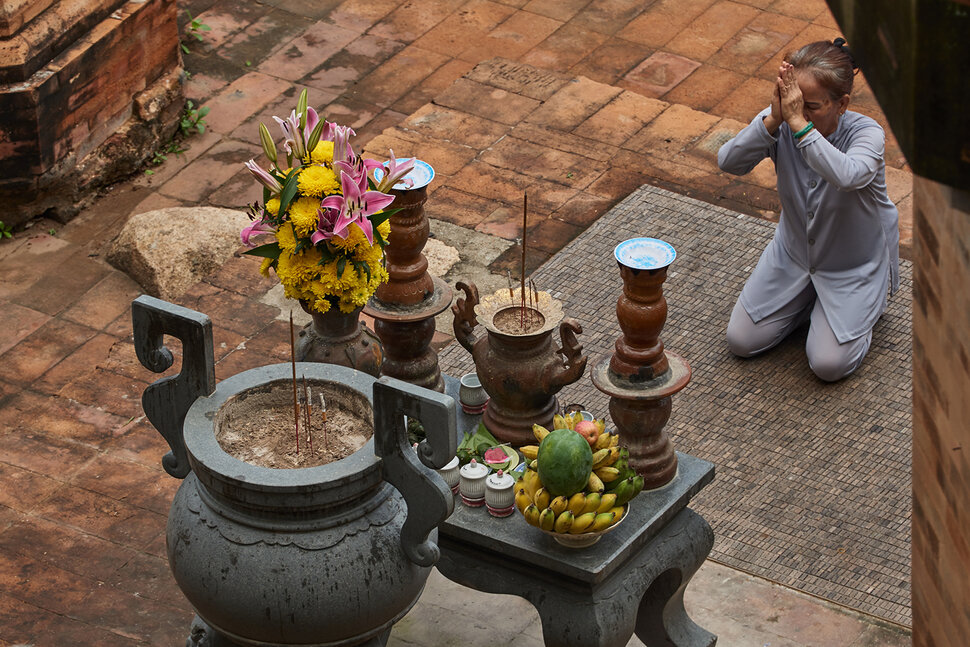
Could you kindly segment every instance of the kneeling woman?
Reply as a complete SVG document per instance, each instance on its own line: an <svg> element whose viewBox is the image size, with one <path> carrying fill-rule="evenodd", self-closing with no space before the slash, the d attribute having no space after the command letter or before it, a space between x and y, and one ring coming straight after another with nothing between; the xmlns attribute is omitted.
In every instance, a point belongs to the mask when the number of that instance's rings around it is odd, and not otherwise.
<svg viewBox="0 0 970 647"><path fill-rule="evenodd" d="M750 357L774 347L807 318L811 320L806 349L810 367L822 381L837 381L856 370L869 350L873 327L885 309L887 296L898 288L898 212L886 193L883 130L873 119L847 110L856 66L842 40L811 43L787 56L779 69L770 106L718 151L719 168L735 175L745 175L767 156L774 161L782 212L777 229L744 287L733 310L727 330L729 349L738 356Z"/></svg>

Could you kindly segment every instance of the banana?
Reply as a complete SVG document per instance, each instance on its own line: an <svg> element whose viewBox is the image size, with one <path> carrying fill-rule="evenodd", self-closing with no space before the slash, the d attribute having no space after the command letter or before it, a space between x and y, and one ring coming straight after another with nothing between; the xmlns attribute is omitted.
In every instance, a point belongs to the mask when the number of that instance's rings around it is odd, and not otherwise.
<svg viewBox="0 0 970 647"><path fill-rule="evenodd" d="M633 484L634 488L634 492L633 496L635 496L641 492L643 488L644 484L644 478L640 475L636 475L634 478L634 482Z"/></svg>
<svg viewBox="0 0 970 647"><path fill-rule="evenodd" d="M533 501L537 508L542 511L548 508L551 499L551 495L546 489L541 487L535 493L533 497Z"/></svg>
<svg viewBox="0 0 970 647"><path fill-rule="evenodd" d="M563 416L559 414L554 414L553 425L554 429L568 428L566 420Z"/></svg>
<svg viewBox="0 0 970 647"><path fill-rule="evenodd" d="M594 451L592 457L592 468L595 469L601 466L604 462L609 456L610 452L610 448L605 448L600 450Z"/></svg>
<svg viewBox="0 0 970 647"><path fill-rule="evenodd" d="M585 513L575 517L569 530L569 534L578 534L588 532L594 521L595 521L596 513L591 512Z"/></svg>
<svg viewBox="0 0 970 647"><path fill-rule="evenodd" d="M542 426L537 424L533 424L532 430L535 437L537 441L541 443L541 442L551 431Z"/></svg>
<svg viewBox="0 0 970 647"><path fill-rule="evenodd" d="M613 524L616 516L614 512L607 511L605 512L596 514L594 521L589 530L591 532L596 532L604 530Z"/></svg>
<svg viewBox="0 0 970 647"><path fill-rule="evenodd" d="M615 514L614 523L618 523L623 517L626 513L628 507L624 505L622 506L616 506L608 511Z"/></svg>
<svg viewBox="0 0 970 647"><path fill-rule="evenodd" d="M523 487L530 500L534 500L534 496L536 492L542 485L537 472L528 468L523 473L519 480L519 487Z"/></svg>
<svg viewBox="0 0 970 647"><path fill-rule="evenodd" d="M608 511L616 505L616 501L617 497L615 493L606 493L601 496L601 501L599 507L595 511L598 513L602 513Z"/></svg>
<svg viewBox="0 0 970 647"><path fill-rule="evenodd" d="M538 451L538 445L525 445L520 447L519 446L519 450L526 459L531 460L537 459Z"/></svg>
<svg viewBox="0 0 970 647"><path fill-rule="evenodd" d="M586 495L586 502L582 511L582 513L595 512L599 507L601 503L601 494L597 492L593 492Z"/></svg>
<svg viewBox="0 0 970 647"><path fill-rule="evenodd" d="M540 511L534 504L530 504L523 512L523 515L526 521L531 525L538 527L539 525L539 521Z"/></svg>
<svg viewBox="0 0 970 647"><path fill-rule="evenodd" d="M567 509L569 500L566 496L561 495L550 500L549 504L549 508L558 516Z"/></svg>
<svg viewBox="0 0 970 647"><path fill-rule="evenodd" d="M539 526L542 530L553 531L556 516L551 509L547 508L540 512L539 519Z"/></svg>
<svg viewBox="0 0 970 647"><path fill-rule="evenodd" d="M593 464L592 466L594 470L601 467L608 467L614 465L620 457L620 448L616 447L610 447L599 450L593 454Z"/></svg>
<svg viewBox="0 0 970 647"><path fill-rule="evenodd" d="M558 533L567 533L570 529L574 519L573 513L567 510L557 516L554 525L554 531Z"/></svg>
<svg viewBox="0 0 970 647"><path fill-rule="evenodd" d="M595 473L591 471L588 482L587 491L592 492L597 492L601 493L605 490L605 486L603 481Z"/></svg>
<svg viewBox="0 0 970 647"><path fill-rule="evenodd" d="M634 490L634 477L625 479L615 488L614 492L616 495L616 505L624 505L637 494Z"/></svg>
<svg viewBox="0 0 970 647"><path fill-rule="evenodd" d="M528 496L525 488L521 487L515 491L515 507L523 514L526 507L533 503L532 498Z"/></svg>
<svg viewBox="0 0 970 647"><path fill-rule="evenodd" d="M583 419L581 413L575 410L566 416L566 424L569 429L575 429L575 425Z"/></svg>
<svg viewBox="0 0 970 647"><path fill-rule="evenodd" d="M567 508L572 514L577 516L582 513L585 506L586 494L582 491L571 496L568 503Z"/></svg>
<svg viewBox="0 0 970 647"><path fill-rule="evenodd" d="M618 446L619 442L619 435L615 433L611 434L610 441L610 447L614 447Z"/></svg>
<svg viewBox="0 0 970 647"><path fill-rule="evenodd" d="M596 451L608 448L611 446L611 438L614 434L607 432L603 432L597 439L595 444L593 448L595 452Z"/></svg>
<svg viewBox="0 0 970 647"><path fill-rule="evenodd" d="M594 470L594 473L606 484L615 480L620 476L620 472L616 467L605 466Z"/></svg>

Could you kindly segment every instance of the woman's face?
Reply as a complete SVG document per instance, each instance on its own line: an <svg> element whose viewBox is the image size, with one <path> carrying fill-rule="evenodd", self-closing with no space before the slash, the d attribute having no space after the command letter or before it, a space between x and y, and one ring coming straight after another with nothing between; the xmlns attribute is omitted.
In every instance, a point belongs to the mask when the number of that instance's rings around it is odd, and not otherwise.
<svg viewBox="0 0 970 647"><path fill-rule="evenodd" d="M806 120L811 121L819 132L826 137L834 133L838 125L839 118L845 111L849 102L849 95L844 95L837 101L833 101L829 93L815 78L810 72L795 69L795 76L803 96L804 104L804 116Z"/></svg>

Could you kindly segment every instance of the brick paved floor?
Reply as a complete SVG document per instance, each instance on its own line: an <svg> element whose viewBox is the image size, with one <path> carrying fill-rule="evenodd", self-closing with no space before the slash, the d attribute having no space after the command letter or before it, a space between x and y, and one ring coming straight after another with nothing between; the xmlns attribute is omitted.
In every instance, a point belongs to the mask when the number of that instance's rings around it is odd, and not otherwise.
<svg viewBox="0 0 970 647"><path fill-rule="evenodd" d="M325 116L357 128L357 145L427 158L440 173L427 207L441 230L456 224L506 250L487 262L497 272L514 265L522 191L529 191L532 218L530 270L540 266L639 185L650 184L770 220L777 207L771 168L763 164L745 179L723 176L711 163L717 147L765 104L766 89L783 51L804 42L839 34L822 0L653 0L441 0L414 2L399 0L181 0L178 5L212 27L186 57L188 97L211 108L206 132L187 141L185 152L106 192L69 225L41 221L0 248L0 412L0 645L180 645L191 613L167 571L163 533L168 504L178 483L159 469L165 443L142 417L139 397L152 375L138 364L131 345L129 303L142 289L103 261L106 246L130 215L161 207L207 205L240 208L259 194L240 164L258 153L256 123L289 111L304 84ZM724 644L820 645L818 619L842 618L841 645L904 644L906 634L712 563L706 590L693 591L695 619L725 635ZM273 282L258 280L253 258L234 258L177 301L212 316L220 379L259 364L288 359L287 332L277 309L259 300ZM891 135L886 149L890 195L900 205L903 252L909 251L912 177ZM886 123L861 76L852 105ZM448 589L430 588L440 594L414 610L418 617L444 608ZM414 623L394 636L402 644L429 644ZM490 617L502 617L505 602L472 597ZM460 644L495 644L468 625Z"/></svg>

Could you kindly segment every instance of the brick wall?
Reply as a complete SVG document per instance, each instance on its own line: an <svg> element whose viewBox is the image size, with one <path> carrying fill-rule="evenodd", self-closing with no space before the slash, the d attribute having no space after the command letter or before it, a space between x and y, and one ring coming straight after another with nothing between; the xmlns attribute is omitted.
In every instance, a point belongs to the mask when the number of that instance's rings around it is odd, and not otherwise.
<svg viewBox="0 0 970 647"><path fill-rule="evenodd" d="M970 644L970 193L918 177L914 187L915 203L914 207L913 402L913 460L912 575L913 643L918 647L965 647Z"/></svg>
<svg viewBox="0 0 970 647"><path fill-rule="evenodd" d="M70 211L92 188L118 180L126 165L132 172L157 144L157 140L172 134L182 102L177 76L181 68L175 0L126 1L46 62L24 82L0 83L0 198L13 207L3 218L9 224L17 224L49 209L62 212L50 214L70 217ZM132 144L112 147L114 151L124 151L125 163L105 158L103 165L91 164L89 158L122 132ZM138 110L139 98L145 95L166 96L175 109L157 112L148 118ZM58 2L36 19L50 21L49 13L61 8ZM105 0L91 0L91 11L105 9Z"/></svg>

